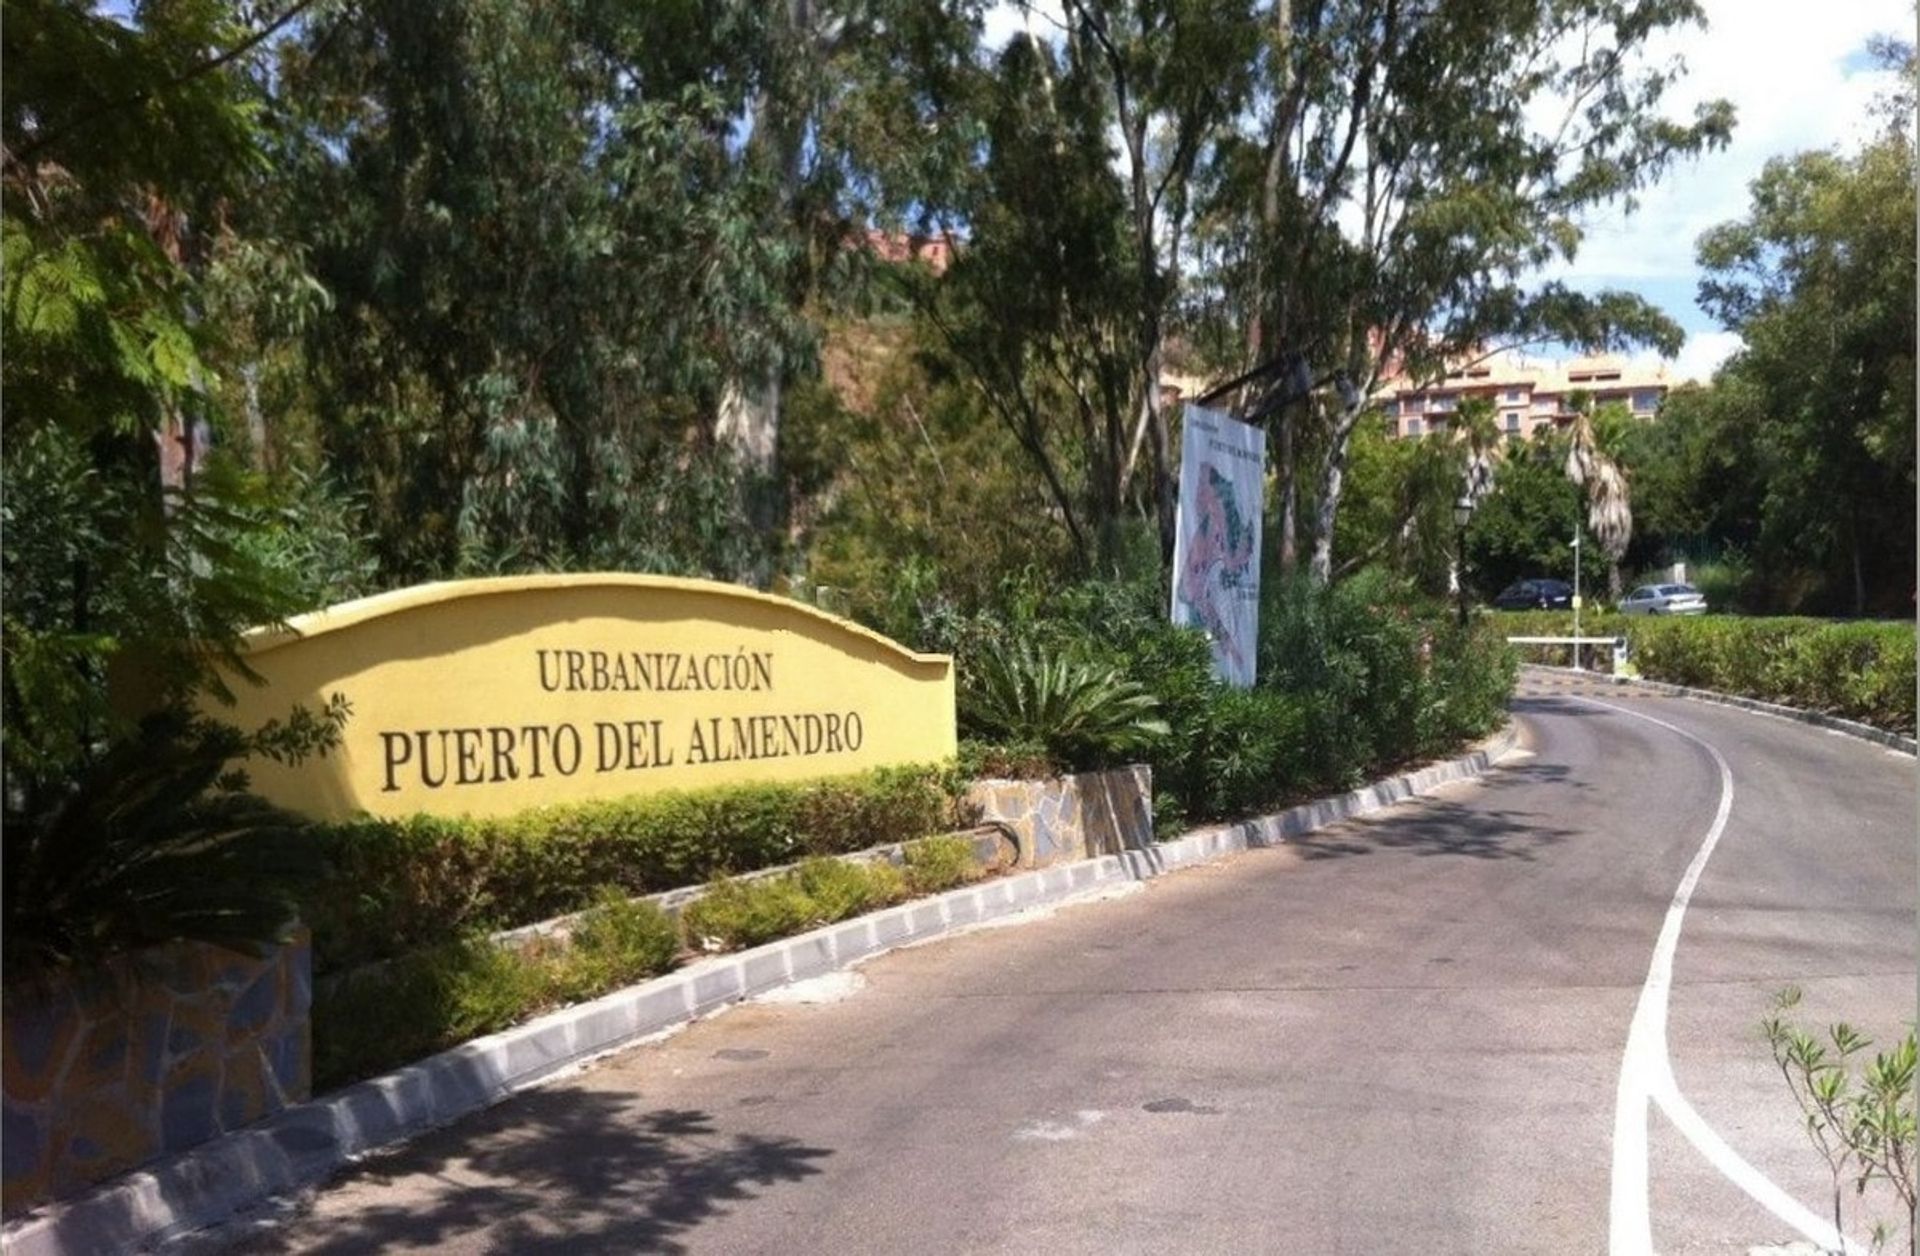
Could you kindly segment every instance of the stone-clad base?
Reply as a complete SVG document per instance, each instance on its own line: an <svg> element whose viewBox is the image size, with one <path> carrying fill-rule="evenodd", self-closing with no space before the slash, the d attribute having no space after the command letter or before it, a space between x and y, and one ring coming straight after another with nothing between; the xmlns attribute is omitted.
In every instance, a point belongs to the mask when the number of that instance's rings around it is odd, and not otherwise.
<svg viewBox="0 0 1920 1256"><path fill-rule="evenodd" d="M5 1213L9 1216L125 1172L167 1154L182 1152L307 1099L310 1090L310 949L306 936L259 959L199 943L180 943L127 957L87 976L67 976L5 994L0 1034L4 1081L0 1150Z"/></svg>
<svg viewBox="0 0 1920 1256"><path fill-rule="evenodd" d="M1000 821L1012 829L1020 841L1020 867L1032 868L1147 848L1154 843L1151 768L1145 764L1038 780L988 779L972 784L961 805L984 822Z"/></svg>

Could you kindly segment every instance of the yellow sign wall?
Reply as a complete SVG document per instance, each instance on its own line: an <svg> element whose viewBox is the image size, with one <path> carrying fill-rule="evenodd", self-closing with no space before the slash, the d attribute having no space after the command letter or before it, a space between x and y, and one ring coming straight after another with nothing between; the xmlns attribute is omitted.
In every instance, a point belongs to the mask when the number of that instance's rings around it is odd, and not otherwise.
<svg viewBox="0 0 1920 1256"><path fill-rule="evenodd" d="M267 684L232 683L239 702L220 716L246 729L285 715L296 702L318 709L337 692L352 706L339 748L296 765L249 761L254 790L312 818L407 814L496 815L547 804L748 781L779 781L945 759L956 750L954 680L950 657L918 654L853 623L789 600L713 582L626 574L585 574L486 579L424 585L337 606L250 636L247 660Z"/></svg>

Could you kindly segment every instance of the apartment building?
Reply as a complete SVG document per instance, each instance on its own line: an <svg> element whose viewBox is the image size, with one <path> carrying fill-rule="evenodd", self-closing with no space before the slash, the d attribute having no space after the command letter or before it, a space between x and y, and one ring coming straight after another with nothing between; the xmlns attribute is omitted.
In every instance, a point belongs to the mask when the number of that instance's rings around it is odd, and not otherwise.
<svg viewBox="0 0 1920 1256"><path fill-rule="evenodd" d="M1413 437L1446 431L1449 418L1463 399L1486 396L1494 403L1496 420L1512 440L1527 438L1545 427L1566 425L1573 418L1572 397L1584 391L1596 407L1609 402L1623 403L1637 418L1653 418L1672 383L1664 365L1649 367L1634 364L1621 355L1596 355L1559 363L1533 361L1515 353L1501 353L1465 366L1438 381L1416 386L1411 380L1389 378L1375 397L1392 435Z"/></svg>

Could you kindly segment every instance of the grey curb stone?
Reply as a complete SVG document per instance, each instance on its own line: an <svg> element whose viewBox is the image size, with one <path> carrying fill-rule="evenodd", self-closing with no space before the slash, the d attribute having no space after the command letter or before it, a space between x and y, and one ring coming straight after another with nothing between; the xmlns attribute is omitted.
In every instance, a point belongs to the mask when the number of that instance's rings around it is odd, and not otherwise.
<svg viewBox="0 0 1920 1256"><path fill-rule="evenodd" d="M1641 678L1618 677L1605 673L1529 663L1524 670L1563 676L1575 676L1617 685L1637 685L1665 695L1712 703L1819 727L1861 739L1912 755L1920 753L1920 743L1914 738L1843 718L1771 702Z"/></svg>
<svg viewBox="0 0 1920 1256"><path fill-rule="evenodd" d="M6 1256L67 1256L164 1244L316 1183L369 1152L481 1110L578 1062L786 983L842 968L886 950L1124 882L1143 880L1299 835L1483 773L1511 748L1516 734L1512 725L1462 757L1269 816L1198 830L1170 842L984 882L740 953L704 960L661 977L472 1041L381 1077L363 1081L9 1223L3 1229Z"/></svg>

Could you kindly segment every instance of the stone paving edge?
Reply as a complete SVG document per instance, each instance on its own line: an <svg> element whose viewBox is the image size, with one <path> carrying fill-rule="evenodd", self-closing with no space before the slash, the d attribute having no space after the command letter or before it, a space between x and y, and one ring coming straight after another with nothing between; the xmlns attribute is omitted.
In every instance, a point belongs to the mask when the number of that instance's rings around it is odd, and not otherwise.
<svg viewBox="0 0 1920 1256"><path fill-rule="evenodd" d="M921 942L1026 910L1058 904L1109 885L1147 879L1285 840L1425 794L1440 785L1481 775L1513 749L1517 728L1511 723L1464 755L1270 815L1204 829L1149 847L989 880L748 950L703 960L654 979L484 1037L286 1110L267 1120L7 1223L0 1241L8 1256L50 1256L141 1249L216 1226L268 1201L312 1186L372 1152L470 1115L573 1066L784 985L848 967L905 944Z"/></svg>

